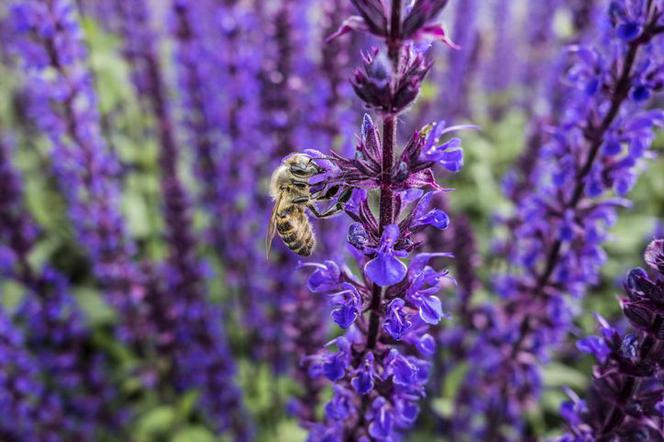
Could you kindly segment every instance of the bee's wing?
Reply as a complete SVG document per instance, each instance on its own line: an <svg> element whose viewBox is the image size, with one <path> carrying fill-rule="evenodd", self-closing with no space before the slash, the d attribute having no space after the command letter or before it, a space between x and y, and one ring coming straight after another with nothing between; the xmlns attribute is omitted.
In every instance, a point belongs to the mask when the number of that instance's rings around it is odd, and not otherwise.
<svg viewBox="0 0 664 442"><path fill-rule="evenodd" d="M280 194L275 203L272 211L270 219L267 233L266 238L266 254L269 260L270 249L271 251L271 244L274 237L276 233L276 218L279 211L283 195L284 194Z"/></svg>

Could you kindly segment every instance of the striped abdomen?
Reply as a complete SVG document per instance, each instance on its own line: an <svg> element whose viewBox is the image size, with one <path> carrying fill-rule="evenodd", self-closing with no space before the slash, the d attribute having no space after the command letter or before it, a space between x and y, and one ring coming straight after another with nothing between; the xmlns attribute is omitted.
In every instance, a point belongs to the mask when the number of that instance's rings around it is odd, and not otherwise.
<svg viewBox="0 0 664 442"><path fill-rule="evenodd" d="M277 214L276 225L277 232L289 249L301 256L310 256L315 245L315 240L310 223L303 209L296 205L291 205Z"/></svg>

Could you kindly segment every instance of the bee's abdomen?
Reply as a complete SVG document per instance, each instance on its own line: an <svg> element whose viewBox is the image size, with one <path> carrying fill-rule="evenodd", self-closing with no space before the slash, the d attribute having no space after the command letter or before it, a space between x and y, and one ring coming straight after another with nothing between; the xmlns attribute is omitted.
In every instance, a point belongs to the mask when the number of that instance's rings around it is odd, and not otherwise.
<svg viewBox="0 0 664 442"><path fill-rule="evenodd" d="M315 240L311 226L308 219L303 211L286 211L288 212L278 216L276 222L277 232L289 249L301 256L310 256L315 246Z"/></svg>

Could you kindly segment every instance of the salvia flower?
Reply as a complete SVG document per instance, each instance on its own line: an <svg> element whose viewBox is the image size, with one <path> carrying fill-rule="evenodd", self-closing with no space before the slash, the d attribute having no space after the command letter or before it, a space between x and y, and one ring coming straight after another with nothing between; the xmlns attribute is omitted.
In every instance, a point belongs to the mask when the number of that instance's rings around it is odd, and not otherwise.
<svg viewBox="0 0 664 442"><path fill-rule="evenodd" d="M621 301L622 309L631 326L631 330L620 332L600 317L601 336L590 336L579 341L578 348L594 355L597 361L593 369L593 380L585 400L581 400L577 395L570 391L571 401L563 403L561 413L568 423L569 433L560 440L569 441L608 440L634 438L645 440L661 440L664 436L662 425L664 421L664 369L661 363L664 351L664 239L651 241L645 252L645 259L654 277L640 267L630 271L624 283L626 298Z"/></svg>
<svg viewBox="0 0 664 442"><path fill-rule="evenodd" d="M514 18L515 2L508 0L496 0L492 6L492 16L496 26L491 52L492 56L486 62L484 69L484 77L485 89L490 96L489 111L492 119L497 120L501 118L507 107L510 89L513 84L514 68L516 64L514 34Z"/></svg>
<svg viewBox="0 0 664 442"><path fill-rule="evenodd" d="M72 294L67 280L63 275L47 265L34 270L28 257L37 249L38 230L23 201L24 195L20 176L10 161L11 150L5 140L0 140L0 217L0 249L12 257L4 266L0 266L0 278L13 281L23 287L26 293L13 317L24 326L24 344L34 360L45 384L44 393L57 400L66 415L60 421L60 434L64 437L87 440L105 431L117 431L123 420L122 413L113 410L118 394L110 381L108 360L102 353L96 352L83 353L83 349L91 345L92 333L85 323L85 319Z"/></svg>
<svg viewBox="0 0 664 442"><path fill-rule="evenodd" d="M397 157L396 152L396 118L416 97L430 64L415 48L413 40L431 31L429 27L446 2L416 1L405 12L398 1L392 1L389 26L383 1L355 1L360 17L353 19L368 31L384 38L387 51L375 50L364 59L365 65L351 80L357 94L364 103L381 114L383 129L382 136L370 116L365 114L354 158L337 153L312 155L326 172L316 179L316 186L336 186L353 191L345 210L354 223L349 226L347 239L359 270L356 274L349 268L330 261L309 265L315 267L309 278L309 286L316 296L326 296L332 306L331 317L345 332L317 353L306 357L312 367L311 375L323 377L334 383L332 399L325 405L325 422L310 426L310 439L314 441L369 440L395 440L413 424L419 412L418 402L425 395L430 366L428 359L435 350L435 340L428 332L430 325L436 324L445 316L438 293L449 278L447 271L437 270L428 263L434 258L451 256L446 253L413 253L418 246L416 234L427 228L445 229L449 223L447 213L431 206L432 196L441 188L436 182L433 169L438 163L450 170L459 170L462 164L461 143L441 141L441 136L460 127L445 128L444 124L427 126L415 133ZM380 190L378 214L369 206L369 192L373 190Z"/></svg>
<svg viewBox="0 0 664 442"><path fill-rule="evenodd" d="M403 251L394 251L394 245L399 237L399 229L397 225L392 224L385 227L379 243L378 247L375 251L376 256L365 264L364 271L369 279L378 285L384 287L393 285L403 280L407 272L407 266L397 258L408 255Z"/></svg>

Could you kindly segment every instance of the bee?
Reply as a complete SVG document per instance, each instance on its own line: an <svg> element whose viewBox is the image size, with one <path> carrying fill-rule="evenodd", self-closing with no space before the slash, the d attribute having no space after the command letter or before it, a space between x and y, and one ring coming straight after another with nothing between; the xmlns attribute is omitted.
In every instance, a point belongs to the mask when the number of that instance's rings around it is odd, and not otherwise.
<svg viewBox="0 0 664 442"><path fill-rule="evenodd" d="M268 255L273 238L277 232L289 249L301 256L310 256L316 246L316 239L310 222L306 212L308 211L318 218L326 218L334 215L341 211L351 195L350 188L343 191L334 205L322 213L317 209L315 202L331 199L339 192L340 185L331 186L327 190L324 185L321 191L312 194L309 179L315 175L323 173L324 169L317 165L309 155L298 153L286 157L271 176L270 189L270 194L274 202L274 206L270 219L266 241L266 247Z"/></svg>

